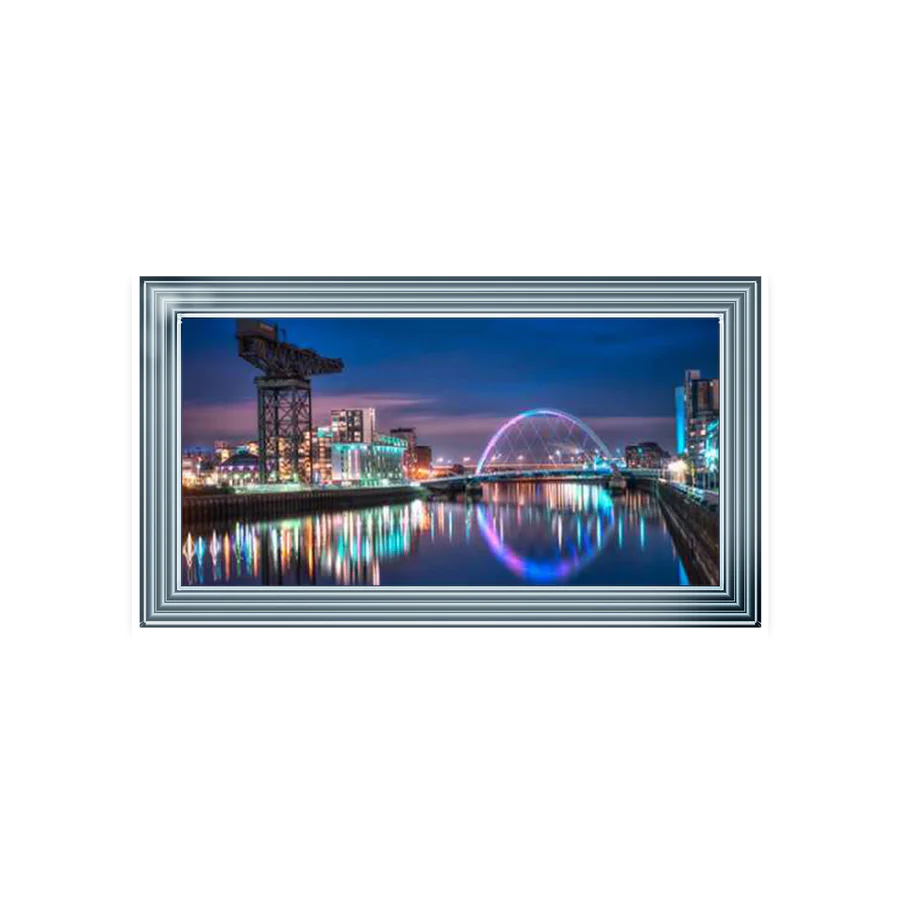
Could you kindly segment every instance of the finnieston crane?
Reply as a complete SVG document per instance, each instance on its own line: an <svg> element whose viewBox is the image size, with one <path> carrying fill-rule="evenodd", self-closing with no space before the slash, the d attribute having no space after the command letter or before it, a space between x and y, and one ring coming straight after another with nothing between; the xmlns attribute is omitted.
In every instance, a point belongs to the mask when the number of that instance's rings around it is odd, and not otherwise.
<svg viewBox="0 0 900 900"><path fill-rule="evenodd" d="M344 367L342 359L322 357L312 350L300 348L281 340L276 326L266 322L238 318L236 332L239 356L265 374L254 379L258 393L258 420L259 472L261 484L289 481L311 482L312 415L311 400L311 377L317 375L341 373Z"/></svg>

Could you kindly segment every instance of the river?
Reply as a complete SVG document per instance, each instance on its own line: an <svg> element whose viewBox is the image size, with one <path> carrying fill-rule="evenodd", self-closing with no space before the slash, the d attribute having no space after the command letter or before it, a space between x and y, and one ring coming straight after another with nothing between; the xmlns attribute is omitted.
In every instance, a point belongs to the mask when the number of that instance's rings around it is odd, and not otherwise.
<svg viewBox="0 0 900 900"><path fill-rule="evenodd" d="M312 513L291 519L240 521L184 529L182 537L182 586L269 585L496 586L523 585L616 586L663 587L690 583L655 497L638 489L611 496L601 485L570 482L523 482L485 485L481 500L418 500L370 508Z"/></svg>

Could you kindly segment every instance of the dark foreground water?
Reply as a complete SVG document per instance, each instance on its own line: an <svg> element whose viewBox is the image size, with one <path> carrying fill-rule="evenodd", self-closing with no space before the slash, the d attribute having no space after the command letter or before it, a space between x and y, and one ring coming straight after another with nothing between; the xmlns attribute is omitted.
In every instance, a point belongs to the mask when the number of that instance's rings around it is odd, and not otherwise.
<svg viewBox="0 0 900 900"><path fill-rule="evenodd" d="M184 529L181 579L184 586L271 585L497 586L502 585L667 586L690 583L655 498L637 490L614 496L598 485L546 482L486 485L481 501L416 501L359 510L330 511L277 521L235 521L215 528Z"/></svg>

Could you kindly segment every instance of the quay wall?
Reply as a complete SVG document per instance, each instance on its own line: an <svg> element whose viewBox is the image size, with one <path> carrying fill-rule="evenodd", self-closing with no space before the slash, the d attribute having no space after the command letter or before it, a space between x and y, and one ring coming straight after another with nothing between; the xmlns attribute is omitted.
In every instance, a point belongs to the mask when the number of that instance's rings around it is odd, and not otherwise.
<svg viewBox="0 0 900 900"><path fill-rule="evenodd" d="M224 493L220 494L182 494L182 524L217 521L252 516L291 517L324 510L356 508L403 502L423 497L425 492L416 486L408 485L396 485L383 487L334 489L328 490L317 489L281 492Z"/></svg>
<svg viewBox="0 0 900 900"><path fill-rule="evenodd" d="M719 573L720 548L719 543L719 512L703 505L673 486L654 479L634 478L633 482L636 487L653 492L657 498L674 543L681 557L691 583L698 585L718 585L720 580Z"/></svg>

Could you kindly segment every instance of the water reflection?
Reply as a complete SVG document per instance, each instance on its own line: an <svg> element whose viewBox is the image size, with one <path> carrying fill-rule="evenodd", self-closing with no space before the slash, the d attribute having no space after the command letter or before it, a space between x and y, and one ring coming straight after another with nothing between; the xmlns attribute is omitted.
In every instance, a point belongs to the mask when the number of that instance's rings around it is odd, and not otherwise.
<svg viewBox="0 0 900 900"><path fill-rule="evenodd" d="M187 585L260 583L267 585L292 585L326 583L343 584L380 584L380 562L413 553L415 540L430 529L431 511L423 500L410 503L358 510L316 514L290 520L248 523L237 521L222 536L214 529L210 534L194 536L189 530L183 544L183 583ZM444 518L439 516L442 531Z"/></svg>
<svg viewBox="0 0 900 900"><path fill-rule="evenodd" d="M687 577L655 498L638 490L611 497L600 485L554 482L487 485L481 501L416 501L367 509L316 513L290 520L246 522L241 520L216 528L185 530L183 537L182 583L187 586L253 585L488 585L517 584L674 585L687 583Z"/></svg>
<svg viewBox="0 0 900 900"><path fill-rule="evenodd" d="M505 567L526 581L538 583L554 583L566 581L600 552L615 522L615 506L612 498L602 486L536 482L523 484L512 496L495 485L485 492L484 502L478 505L477 515L480 531L489 548Z"/></svg>

